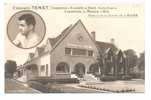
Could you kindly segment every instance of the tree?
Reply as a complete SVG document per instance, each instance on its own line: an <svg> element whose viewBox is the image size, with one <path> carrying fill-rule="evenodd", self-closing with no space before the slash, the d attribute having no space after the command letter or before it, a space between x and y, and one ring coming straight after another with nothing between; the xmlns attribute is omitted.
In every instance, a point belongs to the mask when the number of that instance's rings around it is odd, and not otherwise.
<svg viewBox="0 0 151 100"><path fill-rule="evenodd" d="M8 74L12 77L14 72L16 71L17 66L16 61L11 60L7 60L5 64L5 72L8 76Z"/></svg>
<svg viewBox="0 0 151 100"><path fill-rule="evenodd" d="M144 71L145 67L145 58L144 54L145 56L144 52L139 54L141 55L140 56L138 60L138 68L143 71Z"/></svg>
<svg viewBox="0 0 151 100"><path fill-rule="evenodd" d="M97 57L97 63L96 61L97 66L99 66L101 73L101 75L105 74L105 71L103 63L103 57L101 53L99 51L99 55Z"/></svg>
<svg viewBox="0 0 151 100"><path fill-rule="evenodd" d="M135 67L137 63L137 58L138 60L136 53L133 49L127 49L129 50L125 50L124 52L126 55L128 66L127 65L128 69L128 73L130 73L128 74L133 73L134 69L134 67Z"/></svg>
<svg viewBox="0 0 151 100"><path fill-rule="evenodd" d="M140 56L137 62L138 70L139 70L140 78L144 79L145 77L145 53L144 52L139 54L141 55Z"/></svg>

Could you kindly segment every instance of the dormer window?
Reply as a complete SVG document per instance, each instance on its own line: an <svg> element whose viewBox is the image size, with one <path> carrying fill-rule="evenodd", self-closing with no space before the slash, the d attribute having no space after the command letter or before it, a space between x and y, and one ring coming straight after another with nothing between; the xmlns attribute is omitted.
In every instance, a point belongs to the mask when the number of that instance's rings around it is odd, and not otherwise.
<svg viewBox="0 0 151 100"><path fill-rule="evenodd" d="M65 54L70 55L71 55L71 48L65 48Z"/></svg>

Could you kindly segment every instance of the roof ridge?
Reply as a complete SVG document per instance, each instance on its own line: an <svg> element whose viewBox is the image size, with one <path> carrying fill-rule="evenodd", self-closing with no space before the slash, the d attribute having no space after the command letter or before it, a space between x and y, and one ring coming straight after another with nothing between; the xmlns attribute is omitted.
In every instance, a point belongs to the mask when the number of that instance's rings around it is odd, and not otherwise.
<svg viewBox="0 0 151 100"><path fill-rule="evenodd" d="M48 39L51 45L54 46L61 38L62 37L68 33L72 27L72 24L70 25L64 29L61 33L62 34L59 34L58 36L51 38L50 36Z"/></svg>
<svg viewBox="0 0 151 100"><path fill-rule="evenodd" d="M111 43L102 41L95 41L99 43L111 44L112 45Z"/></svg>
<svg viewBox="0 0 151 100"><path fill-rule="evenodd" d="M66 34L63 35L61 38L59 38L59 39L56 43L55 45L57 44L57 42L60 42L62 38L63 39L66 35L69 34L70 32L80 22L83 25L83 23L82 23L81 19L78 20L73 26L71 23L72 27L70 27ZM55 47L52 50L54 49ZM59 40L60 40L60 41Z"/></svg>

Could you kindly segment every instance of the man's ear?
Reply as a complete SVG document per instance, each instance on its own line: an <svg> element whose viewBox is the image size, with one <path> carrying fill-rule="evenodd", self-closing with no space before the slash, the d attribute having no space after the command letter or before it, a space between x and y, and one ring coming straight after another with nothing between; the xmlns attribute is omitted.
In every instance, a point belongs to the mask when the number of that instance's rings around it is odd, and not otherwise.
<svg viewBox="0 0 151 100"><path fill-rule="evenodd" d="M29 26L30 30L34 30L34 27L31 23Z"/></svg>

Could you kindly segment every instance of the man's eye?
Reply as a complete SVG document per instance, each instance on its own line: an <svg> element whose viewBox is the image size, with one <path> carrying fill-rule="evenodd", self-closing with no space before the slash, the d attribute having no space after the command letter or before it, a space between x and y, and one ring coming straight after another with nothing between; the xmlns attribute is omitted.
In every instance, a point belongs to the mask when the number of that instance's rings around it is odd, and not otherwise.
<svg viewBox="0 0 151 100"><path fill-rule="evenodd" d="M22 25L21 23L20 26L24 27L23 23Z"/></svg>

